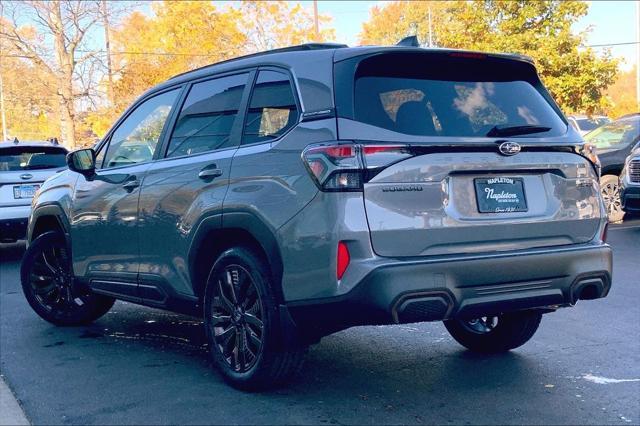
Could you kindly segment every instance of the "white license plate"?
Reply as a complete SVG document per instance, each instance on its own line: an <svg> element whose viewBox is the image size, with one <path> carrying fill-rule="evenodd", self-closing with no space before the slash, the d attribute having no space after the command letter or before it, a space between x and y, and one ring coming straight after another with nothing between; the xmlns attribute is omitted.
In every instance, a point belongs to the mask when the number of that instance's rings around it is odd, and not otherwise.
<svg viewBox="0 0 640 426"><path fill-rule="evenodd" d="M25 185L18 185L13 187L14 200L15 199L33 198L37 190L39 189L40 185L36 184L27 184Z"/></svg>

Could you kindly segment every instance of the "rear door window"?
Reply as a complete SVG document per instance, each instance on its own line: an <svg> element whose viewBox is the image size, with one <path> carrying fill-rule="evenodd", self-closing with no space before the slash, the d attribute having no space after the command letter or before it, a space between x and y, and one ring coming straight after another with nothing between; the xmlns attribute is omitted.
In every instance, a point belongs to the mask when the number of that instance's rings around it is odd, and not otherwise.
<svg viewBox="0 0 640 426"><path fill-rule="evenodd" d="M211 151L228 147L234 144L231 138L233 126L237 117L242 97L248 78L248 73L244 73L215 79L197 83L192 86L181 110L169 143L166 157L173 157L196 154Z"/></svg>
<svg viewBox="0 0 640 426"><path fill-rule="evenodd" d="M298 115L298 110L290 80L285 73L267 70L260 71L252 93L249 108L244 127L242 144L248 144L268 141L278 138L297 123Z"/></svg>
<svg viewBox="0 0 640 426"><path fill-rule="evenodd" d="M357 121L408 135L435 136L485 137L495 127L508 128L520 126L533 126L549 129L535 133L541 136L559 135L565 132L566 126L560 117L536 86L531 72L511 72L487 60L475 58L449 58L435 55L413 54L383 55L363 60L358 66L355 77L353 103L353 117Z"/></svg>

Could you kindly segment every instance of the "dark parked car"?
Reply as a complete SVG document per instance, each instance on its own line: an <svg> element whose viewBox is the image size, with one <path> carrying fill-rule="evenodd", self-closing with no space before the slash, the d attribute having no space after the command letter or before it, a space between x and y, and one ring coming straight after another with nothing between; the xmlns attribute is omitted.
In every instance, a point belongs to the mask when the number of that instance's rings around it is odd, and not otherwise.
<svg viewBox="0 0 640 426"><path fill-rule="evenodd" d="M519 56L408 47L348 47L340 45L311 44L238 58L179 75L148 91L124 113L97 148L76 151L68 156L70 170L45 183L36 197L29 227L29 245L20 271L25 297L38 315L55 324L70 325L91 322L107 312L117 299L203 317L213 361L228 382L242 388L263 388L284 382L300 369L306 347L328 334L356 325L443 321L454 338L472 351L503 352L525 344L535 334L544 313L607 295L611 284L611 249L605 242L607 220L597 181L597 165L542 84L531 61ZM150 146L151 158L140 155L140 146Z"/></svg>
<svg viewBox="0 0 640 426"><path fill-rule="evenodd" d="M620 178L620 189L622 209L628 214L626 215L636 216L640 215L640 142L634 148L628 158L626 159L624 168Z"/></svg>
<svg viewBox="0 0 640 426"><path fill-rule="evenodd" d="M627 115L612 122L604 125L587 134L584 138L587 142L595 146L600 160L602 169L600 183L610 222L617 222L624 218L620 196L619 177L621 173L626 159L632 149L640 140L640 113Z"/></svg>

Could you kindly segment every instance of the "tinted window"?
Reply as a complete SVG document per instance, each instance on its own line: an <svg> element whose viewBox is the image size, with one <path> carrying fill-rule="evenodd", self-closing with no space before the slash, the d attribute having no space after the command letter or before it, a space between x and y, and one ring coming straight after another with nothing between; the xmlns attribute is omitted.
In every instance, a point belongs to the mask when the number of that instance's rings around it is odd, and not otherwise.
<svg viewBox="0 0 640 426"><path fill-rule="evenodd" d="M118 127L112 134L104 159L104 167L114 167L139 163L151 160L159 141L163 128L178 94L180 90L176 89L156 96L145 101L136 108Z"/></svg>
<svg viewBox="0 0 640 426"><path fill-rule="evenodd" d="M358 67L355 77L353 116L355 120L405 134L425 136L443 136L484 137L493 127L532 126L550 127L551 131L535 133L540 136L563 134L567 128L558 114L535 86L537 79L531 66L513 61L496 62L479 55L480 59L417 54L381 55L364 60Z"/></svg>
<svg viewBox="0 0 640 426"><path fill-rule="evenodd" d="M298 114L295 99L290 82L286 74L272 71L261 71L254 87L246 120L243 137L243 144L267 141L277 138L297 123Z"/></svg>
<svg viewBox="0 0 640 426"><path fill-rule="evenodd" d="M606 124L596 129L584 136L586 141L594 145L599 149L617 148L621 148L635 142L640 136L640 119L623 119Z"/></svg>
<svg viewBox="0 0 640 426"><path fill-rule="evenodd" d="M12 147L0 149L0 171L15 171L38 170L66 167L66 155L67 151L63 148L49 147Z"/></svg>
<svg viewBox="0 0 640 426"><path fill-rule="evenodd" d="M243 92L247 82L248 74L241 74L202 82L193 85L184 104L172 135L167 153L167 157L187 155L210 151L231 146L233 141L230 141L232 128L237 116Z"/></svg>

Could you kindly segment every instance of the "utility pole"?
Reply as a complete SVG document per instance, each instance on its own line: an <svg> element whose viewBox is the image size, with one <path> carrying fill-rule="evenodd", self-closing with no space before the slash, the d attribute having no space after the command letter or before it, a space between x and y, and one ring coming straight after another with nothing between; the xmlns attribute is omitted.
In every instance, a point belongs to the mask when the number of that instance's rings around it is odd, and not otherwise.
<svg viewBox="0 0 640 426"><path fill-rule="evenodd" d="M113 80L111 59L110 46L110 31L108 13L107 4L106 0L101 1L103 21L105 42L107 69L108 84L107 91L107 96L110 107L113 105Z"/></svg>
<svg viewBox="0 0 640 426"><path fill-rule="evenodd" d="M4 101L4 92L2 74L2 65L0 62L0 111L2 126L2 141L7 141L7 136L6 121ZM0 16L4 16L3 14L4 10L4 6L0 1ZM2 53L4 49L0 49L0 53ZM0 45L0 48L4 46Z"/></svg>
<svg viewBox="0 0 640 426"><path fill-rule="evenodd" d="M640 111L640 0L636 0L636 62L636 100L638 111Z"/></svg>
<svg viewBox="0 0 640 426"><path fill-rule="evenodd" d="M313 0L314 12L314 21L315 37L315 41L319 42L320 40L319 26L318 9L317 0Z"/></svg>
<svg viewBox="0 0 640 426"><path fill-rule="evenodd" d="M3 137L2 141L7 141L7 134L6 121L4 101L4 97L3 82L1 68L0 71L0 105L2 125L2 137Z"/></svg>

